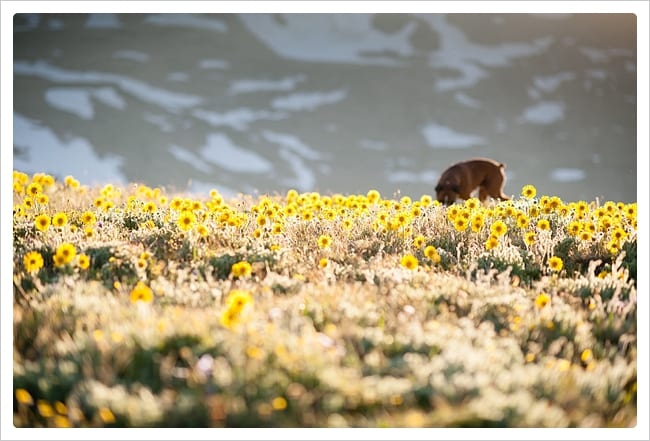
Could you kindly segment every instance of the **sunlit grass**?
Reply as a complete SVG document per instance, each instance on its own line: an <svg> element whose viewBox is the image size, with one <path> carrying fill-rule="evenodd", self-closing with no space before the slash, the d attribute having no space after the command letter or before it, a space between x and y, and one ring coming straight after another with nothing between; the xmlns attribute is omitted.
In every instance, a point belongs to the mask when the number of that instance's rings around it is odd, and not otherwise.
<svg viewBox="0 0 650 441"><path fill-rule="evenodd" d="M634 426L636 421L636 246L637 236L636 203L564 201L555 196L538 196L534 185L523 186L520 199L483 205L476 198L446 208L427 195L390 199L371 189L364 195L301 193L225 198L215 189L204 197L173 194L143 185L86 187L70 175L60 182L43 173L31 176L14 171L14 425L23 427L186 426L333 426L410 427L503 426L507 427Z"/></svg>

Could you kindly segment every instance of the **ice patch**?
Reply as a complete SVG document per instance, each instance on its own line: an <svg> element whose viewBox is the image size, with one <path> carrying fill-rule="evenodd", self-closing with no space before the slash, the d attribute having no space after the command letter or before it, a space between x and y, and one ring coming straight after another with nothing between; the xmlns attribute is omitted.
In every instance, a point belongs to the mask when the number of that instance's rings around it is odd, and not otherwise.
<svg viewBox="0 0 650 441"><path fill-rule="evenodd" d="M384 141L378 140L365 139L361 139L360 142L360 147L361 147L368 150L380 151L384 151L388 148L388 144Z"/></svg>
<svg viewBox="0 0 650 441"><path fill-rule="evenodd" d="M598 63L606 62L609 60L609 56L607 55L606 51L593 48L579 48L579 51L593 62Z"/></svg>
<svg viewBox="0 0 650 441"><path fill-rule="evenodd" d="M231 66L228 61L217 59L204 59L199 61L198 65L200 69L209 70L221 70L226 69Z"/></svg>
<svg viewBox="0 0 650 441"><path fill-rule="evenodd" d="M94 109L88 91L83 89L69 88L50 88L45 93L45 101L51 106L58 109L72 114L84 120L91 120L94 115Z"/></svg>
<svg viewBox="0 0 650 441"><path fill-rule="evenodd" d="M172 92L152 86L144 82L121 75L89 71L85 72L72 71L56 67L42 61L33 62L18 61L14 63L14 75L36 76L57 83L70 84L99 84L112 83L126 92L145 102L157 105L173 112L200 104L203 100L197 96Z"/></svg>
<svg viewBox="0 0 650 441"><path fill-rule="evenodd" d="M447 127L435 123L431 123L422 128L422 133L425 139L430 146L436 148L467 148L476 145L485 144L485 140L482 136L470 135L457 132Z"/></svg>
<svg viewBox="0 0 650 441"><path fill-rule="evenodd" d="M608 75L606 71L602 69L588 69L586 72L587 76L594 79L599 80L603 80L607 79Z"/></svg>
<svg viewBox="0 0 650 441"><path fill-rule="evenodd" d="M172 72L167 75L167 79L168 81L179 82L187 82L189 78L189 74L188 74L184 72Z"/></svg>
<svg viewBox="0 0 650 441"><path fill-rule="evenodd" d="M344 99L347 95L347 91L343 90L334 91L325 93L321 92L305 93L297 93L282 97L277 98L272 101L271 105L275 108L292 111L299 111L303 110L312 111L315 109L324 105L335 103Z"/></svg>
<svg viewBox="0 0 650 441"><path fill-rule="evenodd" d="M212 18L197 16L190 14L164 13L166 14L156 14L147 16L144 21L146 23L161 26L166 26L187 27L202 30L214 31L222 33L227 32L227 26L223 21Z"/></svg>
<svg viewBox="0 0 650 441"><path fill-rule="evenodd" d="M199 156L188 150L181 147L175 145L171 145L168 150L177 160L184 162L190 165L196 169L204 173L210 173L214 170L210 165L206 164L204 160Z"/></svg>
<svg viewBox="0 0 650 441"><path fill-rule="evenodd" d="M13 30L15 32L31 31L35 29L39 26L41 19L41 14L29 13L22 13L15 16L19 20L15 20ZM19 23L21 19L24 23Z"/></svg>
<svg viewBox="0 0 650 441"><path fill-rule="evenodd" d="M309 168L298 155L293 153L287 148L282 148L279 152L280 157L290 164L295 176L295 178L284 177L282 181L284 184L296 189L301 192L304 192L313 190L316 180L314 173Z"/></svg>
<svg viewBox="0 0 650 441"><path fill-rule="evenodd" d="M443 78L436 81L435 88L439 91L447 91L474 86L483 78L488 77L488 71L483 67L493 67L508 66L512 59L537 55L549 48L553 41L553 37L538 38L530 43L505 43L492 46L482 45L469 41L461 29L447 22L447 18L442 14L419 14L418 16L427 22L431 28L439 37L440 49L431 53L430 58L430 65L435 68L448 69L460 72L458 76Z"/></svg>
<svg viewBox="0 0 650 441"><path fill-rule="evenodd" d="M121 59L143 63L147 62L150 58L149 54L142 52L134 50L121 50L113 52L113 58L117 59Z"/></svg>
<svg viewBox="0 0 650 441"><path fill-rule="evenodd" d="M122 24L116 14L108 13L94 13L89 15L86 21L85 26L86 28L103 29L118 29L122 27Z"/></svg>
<svg viewBox="0 0 650 441"><path fill-rule="evenodd" d="M397 32L389 34L377 30L372 24L373 18L371 14L295 14L240 14L239 17L248 30L278 55L286 58L309 62L345 63L371 65L400 65L399 57L405 57L415 54L410 40L417 27L416 22L410 22ZM377 55L381 54L395 54L395 56Z"/></svg>
<svg viewBox="0 0 650 441"><path fill-rule="evenodd" d="M431 183L435 183L439 176L439 174L433 171L426 170L421 172L416 172L401 170L396 171L392 171L388 172L388 178L389 182L396 183L416 183L420 182Z"/></svg>
<svg viewBox="0 0 650 441"><path fill-rule="evenodd" d="M144 120L156 126L163 132L169 133L169 132L173 131L174 127L169 121L167 117L163 115L154 114L150 113L146 113L142 116Z"/></svg>
<svg viewBox="0 0 650 441"><path fill-rule="evenodd" d="M261 133L266 140L283 147L279 151L279 156L287 162L291 167L295 176L294 178L286 177L281 178L284 184L302 191L309 191L313 189L316 182L316 178L309 166L304 163L303 158L309 160L316 161L322 158L321 154L303 143L298 137L289 134L285 134L268 131Z"/></svg>
<svg viewBox="0 0 650 441"><path fill-rule="evenodd" d="M234 81L229 88L229 93L233 95L241 93L248 93L262 91L289 91L294 89L297 84L305 80L304 74L291 77L287 77L280 80L253 80L247 79Z"/></svg>
<svg viewBox="0 0 650 441"><path fill-rule="evenodd" d="M317 151L304 144L298 137L288 134L283 134L265 130L262 134L265 139L270 142L281 145L298 154L302 157L311 160L318 160L322 159L322 155Z"/></svg>
<svg viewBox="0 0 650 441"><path fill-rule="evenodd" d="M47 25L48 23L48 29L53 30L62 30L66 27L65 26L63 21L59 19L49 19Z"/></svg>
<svg viewBox="0 0 650 441"><path fill-rule="evenodd" d="M571 168L555 168L550 173L550 179L555 181L562 182L577 182L585 179L586 175L585 171L581 169Z"/></svg>
<svg viewBox="0 0 650 441"><path fill-rule="evenodd" d="M480 101L477 100L469 96L462 92L458 92L454 95L454 99L460 104L465 106L469 108L478 109L482 107Z"/></svg>
<svg viewBox="0 0 650 441"><path fill-rule="evenodd" d="M535 124L546 125L554 123L564 118L564 103L553 101L545 101L537 104L526 109L525 110L521 118L526 121Z"/></svg>
<svg viewBox="0 0 650 441"><path fill-rule="evenodd" d="M14 145L24 150L25 154L14 154L13 168L30 172L46 172L56 174L61 176L72 175L88 185L110 183L127 183L120 169L124 161L122 157L114 155L104 155L100 157L95 151L93 147L86 139L78 137L67 137L64 141L56 135L53 130L19 114L14 113Z"/></svg>
<svg viewBox="0 0 650 441"><path fill-rule="evenodd" d="M230 171L236 172L257 173L267 172L273 169L272 163L261 156L236 145L227 137L221 134L210 134L207 137L205 146L201 148L199 155L204 160L210 162Z"/></svg>
<svg viewBox="0 0 650 441"><path fill-rule="evenodd" d="M113 88L101 88L97 89L85 88L55 88L46 89L45 96L45 101L51 106L58 109L72 114L84 120L91 120L94 116L94 106L91 98L93 98L102 103L120 110L125 108L125 103L121 96L115 92Z"/></svg>
<svg viewBox="0 0 650 441"><path fill-rule="evenodd" d="M563 82L568 81L575 79L576 75L570 72L562 72L554 75L544 76L536 76L534 79L534 84L536 88L548 93L556 90Z"/></svg>
<svg viewBox="0 0 650 441"><path fill-rule="evenodd" d="M91 93L93 97L104 104L117 109L121 110L125 108L126 104L122 96L116 92L114 88L108 87L101 87L103 88L94 89Z"/></svg>
<svg viewBox="0 0 650 441"><path fill-rule="evenodd" d="M263 120L281 120L287 117L286 113L280 112L273 112L265 110L255 110L247 108L241 108L222 113L213 112L201 109L198 109L192 112L193 116L215 127L227 126L239 131L248 130L251 123Z"/></svg>

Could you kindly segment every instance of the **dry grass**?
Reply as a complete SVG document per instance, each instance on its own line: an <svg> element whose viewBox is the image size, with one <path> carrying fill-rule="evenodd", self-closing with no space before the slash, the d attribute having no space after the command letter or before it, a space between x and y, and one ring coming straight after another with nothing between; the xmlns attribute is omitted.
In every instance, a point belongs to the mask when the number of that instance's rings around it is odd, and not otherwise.
<svg viewBox="0 0 650 441"><path fill-rule="evenodd" d="M199 200L143 186L85 188L70 176L61 183L42 173L31 177L14 171L14 425L21 427L187 426L194 427L468 427L626 427L636 425L636 204L561 201L558 197L535 197L534 187L526 186L517 200L484 206L473 200L445 209L425 195L418 201L385 199L372 189L367 195L288 194L225 200L216 191Z"/></svg>

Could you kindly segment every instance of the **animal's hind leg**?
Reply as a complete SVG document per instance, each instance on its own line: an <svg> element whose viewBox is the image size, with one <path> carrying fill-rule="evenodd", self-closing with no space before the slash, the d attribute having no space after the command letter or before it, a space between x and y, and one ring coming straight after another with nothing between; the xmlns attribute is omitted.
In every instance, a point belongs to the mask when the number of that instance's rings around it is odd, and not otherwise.
<svg viewBox="0 0 650 441"><path fill-rule="evenodd" d="M486 187L480 186L479 188L478 197L481 202L485 201L489 195L485 188Z"/></svg>
<svg viewBox="0 0 650 441"><path fill-rule="evenodd" d="M507 200L511 199L503 193L503 188L505 184L505 177L502 173L498 176L492 177L484 182L484 183L481 187L481 191L490 196L496 199Z"/></svg>

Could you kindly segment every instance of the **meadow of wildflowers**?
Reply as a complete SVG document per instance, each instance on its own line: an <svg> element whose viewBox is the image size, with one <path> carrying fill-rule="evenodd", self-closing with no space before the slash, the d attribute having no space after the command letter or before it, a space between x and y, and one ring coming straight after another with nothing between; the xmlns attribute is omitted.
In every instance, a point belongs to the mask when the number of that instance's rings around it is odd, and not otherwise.
<svg viewBox="0 0 650 441"><path fill-rule="evenodd" d="M564 201L554 196L541 196L528 184L514 200L484 205L473 199L444 208L429 196L384 198L375 190L356 195L287 192L283 195L222 197L216 189L200 199L140 185L87 188L70 176L59 182L50 175L13 172L14 424L19 427L561 427L627 427L636 425L637 347L636 260L637 238L637 205L607 201Z"/></svg>

